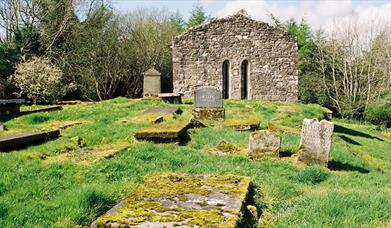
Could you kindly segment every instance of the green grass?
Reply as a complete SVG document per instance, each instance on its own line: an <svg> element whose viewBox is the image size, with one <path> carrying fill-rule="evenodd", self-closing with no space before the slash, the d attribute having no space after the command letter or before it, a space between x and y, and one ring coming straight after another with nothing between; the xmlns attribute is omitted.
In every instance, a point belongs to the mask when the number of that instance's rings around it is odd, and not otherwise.
<svg viewBox="0 0 391 228"><path fill-rule="evenodd" d="M221 124L217 122L209 123L214 127L193 129L189 131L191 140L184 146L169 144L155 144L148 142L135 142L133 136L136 131L152 125L147 121L130 121L121 124L121 119L132 119L142 115L145 108L160 106L172 106L156 100L131 100L122 98L91 104L84 104L65 106L63 111L30 114L4 122L9 131L1 135L38 131L52 128L52 124L61 121L86 121L81 125L75 126L62 131L62 137L54 141L7 153L0 153L0 227L71 227L88 225L98 216L120 201L124 197L130 194L146 175L164 172L171 172L195 174L230 174L250 176L255 186L255 202L257 207L262 210L262 222L259 226L288 227L386 227L391 223L391 138L389 132L378 132L374 126L344 122L340 120L335 121L337 126L334 136L329 170L318 167L307 167L296 164L290 155L296 153L299 143L300 135L290 132L282 132L282 150L286 155L278 159L267 158L259 161L254 161L242 155L229 155L221 156L208 153L211 148L215 148L223 140L245 149L248 142L249 132L238 132L231 129L220 128ZM316 105L287 104L270 102L229 100L224 103L228 118L242 118L241 109L251 109L251 115L257 115L264 129L269 121L288 128L300 128L303 118L321 117L323 109ZM119 143L130 143L130 147L121 151L113 157L89 164L83 164L72 162L58 163L46 163L42 158L54 157L76 148L71 138L77 136L81 137L87 149ZM166 118L169 123L181 123L190 120L192 104L179 105L184 113L180 116Z"/></svg>

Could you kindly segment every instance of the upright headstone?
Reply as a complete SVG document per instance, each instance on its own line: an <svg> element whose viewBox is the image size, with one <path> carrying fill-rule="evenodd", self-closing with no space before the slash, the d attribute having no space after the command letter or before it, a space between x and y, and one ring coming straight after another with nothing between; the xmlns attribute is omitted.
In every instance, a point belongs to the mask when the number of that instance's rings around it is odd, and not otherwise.
<svg viewBox="0 0 391 228"><path fill-rule="evenodd" d="M272 132L267 130L259 130L261 131L257 131L250 134L248 151L250 157L255 159L264 157L265 156L279 156L279 153L281 141L280 136L275 133Z"/></svg>
<svg viewBox="0 0 391 228"><path fill-rule="evenodd" d="M221 91L215 87L209 86L203 86L205 87L200 87L195 90L195 107L193 111L194 118L202 119L223 120L225 117L225 110L223 106L223 100Z"/></svg>
<svg viewBox="0 0 391 228"><path fill-rule="evenodd" d="M159 72L153 68L152 68L144 72L143 91L143 97L158 97L158 96L161 92L161 77L160 79L161 73Z"/></svg>
<svg viewBox="0 0 391 228"><path fill-rule="evenodd" d="M0 124L0 131L5 131L5 128L3 124L1 122Z"/></svg>
<svg viewBox="0 0 391 228"><path fill-rule="evenodd" d="M303 162L310 165L315 164L319 164L327 166L329 160L332 141L332 136L334 127L333 123L326 120L321 120L320 122L316 119L304 119L301 134L301 139L300 144L299 155L298 159Z"/></svg>

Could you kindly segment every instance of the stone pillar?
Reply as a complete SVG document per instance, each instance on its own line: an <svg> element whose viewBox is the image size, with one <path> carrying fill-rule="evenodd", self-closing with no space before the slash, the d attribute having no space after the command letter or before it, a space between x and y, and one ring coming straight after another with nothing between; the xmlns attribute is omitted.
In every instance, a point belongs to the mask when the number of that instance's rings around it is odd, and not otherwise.
<svg viewBox="0 0 391 228"><path fill-rule="evenodd" d="M161 73L159 72L153 68L152 68L144 72L143 91L143 97L158 97L158 96L161 92L161 77L160 79Z"/></svg>
<svg viewBox="0 0 391 228"><path fill-rule="evenodd" d="M333 123L326 120L321 120L320 122L316 119L304 119L301 133L301 137L299 153L298 159L303 162L310 165L314 164L318 164L322 165L327 166L329 160L332 141L332 136L334 127Z"/></svg>

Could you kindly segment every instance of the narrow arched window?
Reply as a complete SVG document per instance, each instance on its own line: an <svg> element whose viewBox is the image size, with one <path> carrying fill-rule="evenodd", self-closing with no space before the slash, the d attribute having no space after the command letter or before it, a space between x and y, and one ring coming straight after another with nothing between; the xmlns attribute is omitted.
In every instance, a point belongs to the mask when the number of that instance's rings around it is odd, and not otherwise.
<svg viewBox="0 0 391 228"><path fill-rule="evenodd" d="M230 74L229 70L230 64L228 60L226 60L223 62L222 69L222 80L223 78L222 86L222 90L224 100L229 98L229 83L230 85L229 78L229 74Z"/></svg>
<svg viewBox="0 0 391 228"><path fill-rule="evenodd" d="M245 60L241 63L241 99L248 99L248 62L249 61Z"/></svg>

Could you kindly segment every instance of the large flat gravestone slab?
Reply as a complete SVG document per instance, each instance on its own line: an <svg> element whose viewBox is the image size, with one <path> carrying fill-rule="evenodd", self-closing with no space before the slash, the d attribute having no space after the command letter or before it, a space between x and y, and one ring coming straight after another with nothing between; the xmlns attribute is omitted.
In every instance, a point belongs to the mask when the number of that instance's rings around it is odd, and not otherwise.
<svg viewBox="0 0 391 228"><path fill-rule="evenodd" d="M223 106L222 92L218 89L214 87L207 86L205 87L201 87L195 90L195 108L222 108Z"/></svg>
<svg viewBox="0 0 391 228"><path fill-rule="evenodd" d="M0 137L0 150L6 150L19 147L26 146L36 143L50 140L59 137L60 133L59 129L54 131L48 131L44 132L32 133L22 134L4 137Z"/></svg>
<svg viewBox="0 0 391 228"><path fill-rule="evenodd" d="M182 112L183 111L179 108L175 107L151 107L153 108L149 108L143 112L146 114L177 114L181 114Z"/></svg>
<svg viewBox="0 0 391 228"><path fill-rule="evenodd" d="M187 130L189 126L189 123L185 124L171 125L156 125L149 127L143 129L137 132L136 132L134 137L139 140L145 140L152 141L158 143L171 143L169 142L183 143L185 142L188 136L187 134Z"/></svg>
<svg viewBox="0 0 391 228"><path fill-rule="evenodd" d="M303 162L310 165L315 164L319 164L327 166L329 160L332 141L332 136L334 127L333 123L326 120L321 120L320 122L316 119L304 119L301 134L300 146L298 159Z"/></svg>
<svg viewBox="0 0 391 228"><path fill-rule="evenodd" d="M214 175L208 176L166 173L161 175L147 177L142 185L138 186L131 195L96 220L90 227L140 227L142 228L151 227L215 227L234 228L240 218L242 208L245 208L246 199L250 185L250 177L237 176L231 175L220 176Z"/></svg>

